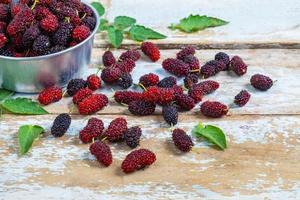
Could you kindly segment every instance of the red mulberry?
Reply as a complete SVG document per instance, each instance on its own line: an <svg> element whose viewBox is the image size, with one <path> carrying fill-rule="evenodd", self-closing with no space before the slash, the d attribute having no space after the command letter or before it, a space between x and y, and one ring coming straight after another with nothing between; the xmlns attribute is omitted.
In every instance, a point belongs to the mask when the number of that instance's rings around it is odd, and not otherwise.
<svg viewBox="0 0 300 200"><path fill-rule="evenodd" d="M198 88L202 91L203 95L205 95L209 94L213 92L219 88L219 83L215 81L209 80L205 80L207 81L203 81L193 86L193 87L197 87Z"/></svg>
<svg viewBox="0 0 300 200"><path fill-rule="evenodd" d="M121 78L122 72L119 68L113 67L110 67L103 69L101 74L101 78L105 83L109 84L113 84L115 83Z"/></svg>
<svg viewBox="0 0 300 200"><path fill-rule="evenodd" d="M88 143L92 142L93 138L96 138L102 135L104 129L104 125L102 121L103 120L98 119L94 117L89 119L87 124L84 128L84 129L80 131L79 136L80 140L84 143Z"/></svg>
<svg viewBox="0 0 300 200"><path fill-rule="evenodd" d="M105 130L104 135L109 141L114 142L119 141L123 139L124 139L124 134L127 130L127 122L124 118L120 117L118 118L117 118L112 121L111 122L107 129Z"/></svg>
<svg viewBox="0 0 300 200"><path fill-rule="evenodd" d="M202 114L208 117L217 118L219 118L227 114L228 110L229 110L228 106L225 105L219 102L213 101L207 101L203 103L202 102L201 108L201 110L200 108Z"/></svg>
<svg viewBox="0 0 300 200"><path fill-rule="evenodd" d="M75 41L80 42L86 39L90 34L90 30L87 26L83 25L82 25L75 27L75 29L73 31L72 36Z"/></svg>
<svg viewBox="0 0 300 200"><path fill-rule="evenodd" d="M143 42L141 46L141 49L143 53L147 56L154 62L155 62L160 59L160 52L158 48L154 43L150 42Z"/></svg>
<svg viewBox="0 0 300 200"><path fill-rule="evenodd" d="M73 103L77 105L78 104L83 100L88 97L92 95L93 93L93 91L88 88L83 88L78 91L76 93L73 97Z"/></svg>
<svg viewBox="0 0 300 200"><path fill-rule="evenodd" d="M189 96L185 94L180 94L182 95L177 95L176 98L176 103L179 105L180 109L187 111L188 111L194 108L195 106L195 104L194 99Z"/></svg>
<svg viewBox="0 0 300 200"><path fill-rule="evenodd" d="M95 156L98 161L99 162L106 166L107 166L111 165L113 160L112 159L112 154L109 146L105 143L100 141L96 141L95 143L91 144L90 149L91 154Z"/></svg>
<svg viewBox="0 0 300 200"><path fill-rule="evenodd" d="M101 86L101 79L95 74L91 74L93 75L88 76L87 80L88 88L94 91L100 88Z"/></svg>
<svg viewBox="0 0 300 200"><path fill-rule="evenodd" d="M196 51L195 48L194 48L190 46L184 48L179 52L177 54L177 59L183 60L186 56L190 55L194 55Z"/></svg>
<svg viewBox="0 0 300 200"><path fill-rule="evenodd" d="M159 76L155 74L151 73L147 74L146 74L140 77L139 82L139 84L141 84L145 87L153 86L157 85L157 84L159 81Z"/></svg>
<svg viewBox="0 0 300 200"><path fill-rule="evenodd" d="M235 96L235 101L234 99L235 104L236 104L241 107L245 105L246 105L249 100L251 96L250 93L247 92L249 91L243 90Z"/></svg>
<svg viewBox="0 0 300 200"><path fill-rule="evenodd" d="M116 60L112 52L110 51L105 51L105 52L102 57L102 61L104 66L107 67L113 66L116 62Z"/></svg>
<svg viewBox="0 0 300 200"><path fill-rule="evenodd" d="M122 163L121 167L124 173L131 173L137 170L139 170L149 166L153 164L156 160L156 156L152 151L145 149L138 149L140 150L135 150L128 154L125 159Z"/></svg>
<svg viewBox="0 0 300 200"><path fill-rule="evenodd" d="M238 76L240 76L244 75L247 71L247 66L242 59L238 56L235 56L231 59L230 64L230 69L235 72Z"/></svg>
<svg viewBox="0 0 300 200"><path fill-rule="evenodd" d="M51 103L59 101L62 97L62 89L56 86L52 86L45 89L39 94L38 99L41 104L46 105L50 104Z"/></svg>
<svg viewBox="0 0 300 200"><path fill-rule="evenodd" d="M263 91L265 91L269 89L273 86L273 81L270 77L260 74L256 74L252 76L250 80L252 86L257 89Z"/></svg>
<svg viewBox="0 0 300 200"><path fill-rule="evenodd" d="M129 59L135 62L140 59L141 56L139 52L137 51L139 50L133 49L129 50L128 50L120 55L120 60L125 61L123 60L127 60Z"/></svg>
<svg viewBox="0 0 300 200"><path fill-rule="evenodd" d="M103 94L94 94L90 96L81 101L78 105L78 109L80 114L85 115L87 115L92 114L97 112L103 108L108 104L108 98Z"/></svg>
<svg viewBox="0 0 300 200"><path fill-rule="evenodd" d="M165 60L164 60L162 64L163 68L167 71L179 77L185 76L188 75L189 71L190 71L189 66L189 65L185 63L181 60L177 59L169 58Z"/></svg>
<svg viewBox="0 0 300 200"><path fill-rule="evenodd" d="M128 104L133 101L138 101L143 99L143 94L139 92L131 91L116 91L114 95L114 98L116 102L121 103Z"/></svg>

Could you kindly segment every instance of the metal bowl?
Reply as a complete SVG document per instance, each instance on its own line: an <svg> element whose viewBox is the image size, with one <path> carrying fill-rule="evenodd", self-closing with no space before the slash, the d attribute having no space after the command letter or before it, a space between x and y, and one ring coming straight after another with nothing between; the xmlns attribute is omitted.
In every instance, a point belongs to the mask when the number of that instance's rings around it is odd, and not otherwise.
<svg viewBox="0 0 300 200"><path fill-rule="evenodd" d="M94 38L95 35L100 22L99 17L95 9L91 6L87 4L93 11L96 18L96 27L87 39L86 39L77 45L56 53L43 56L33 57L16 58L14 57L0 56L0 87L17 92L28 93L37 93L47 86L56 85L63 87L67 84L70 79L80 77L86 69L91 60L91 54Z"/></svg>

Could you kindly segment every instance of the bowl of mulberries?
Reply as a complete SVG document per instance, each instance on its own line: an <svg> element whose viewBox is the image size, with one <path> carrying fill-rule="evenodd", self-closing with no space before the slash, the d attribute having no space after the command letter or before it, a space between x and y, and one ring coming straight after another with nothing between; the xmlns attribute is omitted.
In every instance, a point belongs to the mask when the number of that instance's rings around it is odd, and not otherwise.
<svg viewBox="0 0 300 200"><path fill-rule="evenodd" d="M8 0L0 2L0 87L18 92L31 93L35 93L40 91L44 88L54 85L65 86L69 80L80 76L90 62L91 58L91 52L95 34L100 21L96 11L92 6L79 0L22 0L18 1Z"/></svg>

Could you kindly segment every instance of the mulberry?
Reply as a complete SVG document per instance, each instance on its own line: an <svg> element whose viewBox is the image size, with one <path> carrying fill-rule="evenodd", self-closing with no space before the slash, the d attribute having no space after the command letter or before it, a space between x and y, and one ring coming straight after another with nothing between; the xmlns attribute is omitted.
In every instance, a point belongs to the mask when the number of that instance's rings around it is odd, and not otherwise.
<svg viewBox="0 0 300 200"><path fill-rule="evenodd" d="M116 102L121 103L128 104L133 101L139 101L143 99L143 94L138 92L132 91L116 91L114 95L114 98Z"/></svg>
<svg viewBox="0 0 300 200"><path fill-rule="evenodd" d="M44 105L47 105L51 103L59 101L62 97L62 89L56 86L52 86L45 89L41 92L40 93L38 97L39 102Z"/></svg>
<svg viewBox="0 0 300 200"><path fill-rule="evenodd" d="M155 74L151 73L147 74L146 74L140 77L139 82L139 84L141 84L145 87L153 86L157 85L157 84L159 81L159 76Z"/></svg>
<svg viewBox="0 0 300 200"><path fill-rule="evenodd" d="M195 104L194 99L189 96L185 94L180 94L182 95L177 95L176 98L176 103L179 105L180 109L187 111L188 111L194 108L195 106Z"/></svg>
<svg viewBox="0 0 300 200"><path fill-rule="evenodd" d="M192 150L192 148L194 145L192 141L190 136L186 134L187 133L183 130L178 128L173 130L172 137L174 144L180 151L184 152L188 152Z"/></svg>
<svg viewBox="0 0 300 200"><path fill-rule="evenodd" d="M79 136L80 140L84 143L88 143L92 142L93 138L96 138L102 135L104 129L104 125L102 121L103 120L98 119L94 117L89 119L87 124L84 128L84 129L80 131Z"/></svg>
<svg viewBox="0 0 300 200"><path fill-rule="evenodd" d="M92 95L93 93L93 91L88 88L83 88L81 89L77 92L76 93L73 97L73 103L77 105L78 104L86 98Z"/></svg>
<svg viewBox="0 0 300 200"><path fill-rule="evenodd" d="M249 100L251 96L249 92L245 90L243 90L235 96L235 101L234 99L235 104L236 104L241 107L245 105L246 105Z"/></svg>
<svg viewBox="0 0 300 200"><path fill-rule="evenodd" d="M139 50L133 49L129 50L128 50L120 55L119 59L123 61L125 60L129 60L128 59L133 61L135 62L140 59L141 56L139 52L137 51Z"/></svg>
<svg viewBox="0 0 300 200"><path fill-rule="evenodd" d="M169 77L166 77L161 80L157 83L157 86L161 88L170 88L177 84L177 82L176 78L172 76L167 76Z"/></svg>
<svg viewBox="0 0 300 200"><path fill-rule="evenodd" d="M136 148L139 144L141 135L142 135L142 131L140 127L136 126L134 127L132 127L128 129L127 130L124 135L124 138L127 145L132 148Z"/></svg>
<svg viewBox="0 0 300 200"><path fill-rule="evenodd" d="M147 56L154 62L155 62L160 59L160 52L158 48L154 43L150 42L143 42L141 46L141 49L143 53Z"/></svg>
<svg viewBox="0 0 300 200"><path fill-rule="evenodd" d="M87 86L87 82L85 80L81 79L73 79L71 80L70 80L67 86L67 92L69 96L72 96L76 94L80 89L88 87Z"/></svg>
<svg viewBox="0 0 300 200"><path fill-rule="evenodd" d="M103 94L94 94L90 96L81 101L78 105L78 109L80 114L85 115L87 115L92 114L97 112L103 108L108 104L108 98Z"/></svg>
<svg viewBox="0 0 300 200"><path fill-rule="evenodd" d="M219 88L219 83L215 81L209 80L205 80L207 81L203 81L193 86L193 87L197 87L198 88L202 91L203 95L205 95L209 94L213 92Z"/></svg>
<svg viewBox="0 0 300 200"><path fill-rule="evenodd" d="M119 141L124 139L124 134L127 130L127 122L124 118L120 117L118 118L117 118L112 121L111 122L107 129L105 130L104 135L110 142L114 142Z"/></svg>
<svg viewBox="0 0 300 200"><path fill-rule="evenodd" d="M169 58L165 60L164 60L162 64L163 68L167 71L179 77L185 76L188 75L189 71L189 65L185 63L181 60L177 59Z"/></svg>
<svg viewBox="0 0 300 200"><path fill-rule="evenodd" d="M273 81L270 77L260 74L256 74L252 76L250 80L251 85L255 88L262 91L265 91L269 89L273 86Z"/></svg>
<svg viewBox="0 0 300 200"><path fill-rule="evenodd" d="M133 101L128 104L128 109L133 115L144 116L153 114L155 110L156 104L154 103L143 101L139 100L141 101Z"/></svg>
<svg viewBox="0 0 300 200"><path fill-rule="evenodd" d="M115 83L121 78L122 72L119 68L113 67L110 67L103 69L101 74L101 78L105 83L109 84L113 84Z"/></svg>
<svg viewBox="0 0 300 200"><path fill-rule="evenodd" d="M177 54L177 59L184 60L185 57L189 55L194 55L196 51L195 48L194 48L190 46L184 48L179 52Z"/></svg>
<svg viewBox="0 0 300 200"><path fill-rule="evenodd" d="M235 72L238 76L240 76L244 75L247 71L247 66L242 59L238 56L235 56L231 59L230 64L230 69Z"/></svg>
<svg viewBox="0 0 300 200"><path fill-rule="evenodd" d="M60 137L64 135L67 131L71 123L71 118L68 114L64 113L59 115L55 118L55 119L51 128L51 134L55 137Z"/></svg>
<svg viewBox="0 0 300 200"><path fill-rule="evenodd" d="M88 76L87 81L88 88L94 91L100 88L101 86L101 79L95 74L91 74L93 75Z"/></svg>
<svg viewBox="0 0 300 200"><path fill-rule="evenodd" d="M229 110L228 106L225 105L219 102L213 101L207 101L203 103L202 102L201 109L200 108L201 112L204 116L215 118L219 118L227 114L228 110Z"/></svg>
<svg viewBox="0 0 300 200"><path fill-rule="evenodd" d="M176 107L172 105L166 105L168 106L164 106L162 110L163 117L166 122L170 125L173 126L177 124L178 120L178 112Z"/></svg>
<svg viewBox="0 0 300 200"><path fill-rule="evenodd" d="M125 159L122 163L121 168L122 169L124 173L131 173L137 170L139 170L151 165L156 161L156 156L152 151L145 149L137 149L139 150L135 150L128 154Z"/></svg>
<svg viewBox="0 0 300 200"><path fill-rule="evenodd" d="M76 27L75 27L72 34L72 37L75 41L80 42L86 39L90 34L90 30L87 26L83 25L81 25Z"/></svg>
<svg viewBox="0 0 300 200"><path fill-rule="evenodd" d="M102 57L102 61L104 66L107 67L113 66L116 62L116 60L112 52L110 51L105 51Z"/></svg>
<svg viewBox="0 0 300 200"><path fill-rule="evenodd" d="M133 83L132 76L128 73L123 73L120 78L117 82L117 85L124 89L129 89L127 88L131 87L132 83Z"/></svg>
<svg viewBox="0 0 300 200"><path fill-rule="evenodd" d="M106 166L107 166L111 165L113 160L112 159L112 154L109 146L105 143L100 141L96 141L95 143L91 144L90 149L91 154L95 156L98 161L99 162Z"/></svg>

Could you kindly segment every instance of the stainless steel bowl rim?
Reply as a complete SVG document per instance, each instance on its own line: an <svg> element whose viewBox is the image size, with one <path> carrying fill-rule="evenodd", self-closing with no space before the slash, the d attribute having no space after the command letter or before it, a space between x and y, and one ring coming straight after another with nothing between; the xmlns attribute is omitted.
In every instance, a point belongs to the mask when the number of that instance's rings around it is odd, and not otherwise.
<svg viewBox="0 0 300 200"><path fill-rule="evenodd" d="M62 51L55 53L41 56L31 57L12 57L4 56L0 55L0 60L1 58L3 59L20 61L37 60L48 58L63 54L73 50L80 47L81 46L92 37L97 33L100 22L100 18L95 8L89 4L84 2L81 2L88 6L92 9L96 19L96 25L94 29L89 36L89 37L82 41L78 44L72 47L70 47Z"/></svg>

